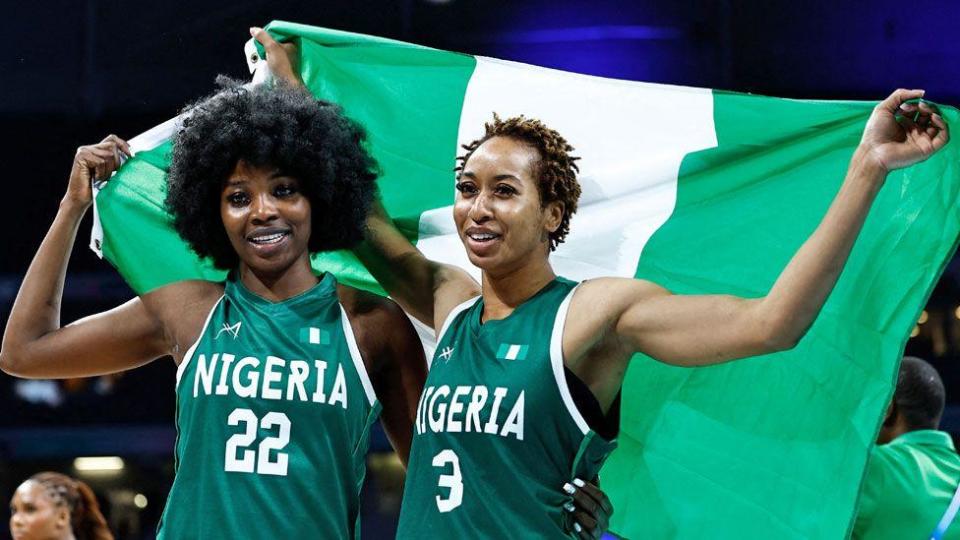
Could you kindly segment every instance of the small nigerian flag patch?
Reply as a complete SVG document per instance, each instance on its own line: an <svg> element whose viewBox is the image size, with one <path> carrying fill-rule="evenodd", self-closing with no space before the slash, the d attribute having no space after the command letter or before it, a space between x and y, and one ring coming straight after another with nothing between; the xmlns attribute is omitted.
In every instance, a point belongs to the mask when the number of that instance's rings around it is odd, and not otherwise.
<svg viewBox="0 0 960 540"><path fill-rule="evenodd" d="M514 360L522 360L526 358L529 349L529 345L501 343L496 356L497 359Z"/></svg>
<svg viewBox="0 0 960 540"><path fill-rule="evenodd" d="M317 344L322 345L330 345L330 334L328 331L313 327L301 328L299 332L299 338L301 343Z"/></svg>

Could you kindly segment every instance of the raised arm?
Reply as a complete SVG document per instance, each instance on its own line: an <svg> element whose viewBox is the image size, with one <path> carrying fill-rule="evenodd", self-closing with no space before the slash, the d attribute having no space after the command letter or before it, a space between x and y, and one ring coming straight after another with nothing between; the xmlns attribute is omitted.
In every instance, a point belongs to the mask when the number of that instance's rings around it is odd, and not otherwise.
<svg viewBox="0 0 960 540"><path fill-rule="evenodd" d="M112 134L99 144L79 148L74 161L67 190L55 219L32 262L22 283L8 320L0 352L0 368L13 376L49 378L87 376L118 371L140 365L166 353L166 341L161 326L137 298L112 310L79 320L65 327L60 327L60 307L66 271L80 221L92 202L90 182L95 178L106 178L119 166L121 155L129 155L128 144Z"/></svg>
<svg viewBox="0 0 960 540"><path fill-rule="evenodd" d="M586 283L572 306L587 319L594 319L583 328L607 328L617 337L621 360L639 350L665 362L686 366L705 365L792 348L802 337L815 319L837 281L871 206L889 171L922 161L944 146L948 140L947 125L930 105L903 103L924 94L918 90L898 90L877 106L868 121L862 140L851 161L846 178L819 226L797 252L765 297L749 299L723 295L674 295L659 286L644 281L612 279ZM587 333L580 329L581 339L569 341L573 356L591 346ZM902 112L899 124L895 116ZM910 118L915 112L916 123Z"/></svg>
<svg viewBox="0 0 960 540"><path fill-rule="evenodd" d="M480 287L467 272L457 266L440 263L429 259L406 239L396 227L378 200L373 207L367 221L367 240L353 251L390 295L406 311L422 322L439 331L449 312L460 303L480 293Z"/></svg>

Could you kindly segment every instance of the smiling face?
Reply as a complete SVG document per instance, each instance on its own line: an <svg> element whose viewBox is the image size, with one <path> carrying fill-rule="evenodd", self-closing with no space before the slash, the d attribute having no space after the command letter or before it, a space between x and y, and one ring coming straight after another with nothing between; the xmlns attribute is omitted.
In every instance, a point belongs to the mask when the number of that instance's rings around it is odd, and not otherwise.
<svg viewBox="0 0 960 540"><path fill-rule="evenodd" d="M252 166L240 160L225 182L221 199L221 217L228 237L241 262L241 266L245 266L259 275L278 276L299 261L309 265L308 244L311 232L311 209L309 200L301 193L298 180L282 174L274 169Z"/></svg>
<svg viewBox="0 0 960 540"><path fill-rule="evenodd" d="M457 193L454 208L454 221L471 263L493 276L509 273L529 263L545 260L549 252L549 234L557 229L563 216L563 205L557 201L542 205L536 175L539 152L532 146L508 137L493 137L478 147L464 165L456 187Z"/></svg>
<svg viewBox="0 0 960 540"><path fill-rule="evenodd" d="M64 538L69 536L70 529L69 514L65 506L55 504L40 483L29 480L19 486L10 502L10 531L14 540L48 540Z"/></svg>

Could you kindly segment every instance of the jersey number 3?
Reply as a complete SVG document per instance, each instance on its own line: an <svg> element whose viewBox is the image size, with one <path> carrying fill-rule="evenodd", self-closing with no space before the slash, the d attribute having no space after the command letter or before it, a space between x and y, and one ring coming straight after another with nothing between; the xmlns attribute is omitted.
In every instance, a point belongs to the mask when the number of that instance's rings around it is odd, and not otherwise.
<svg viewBox="0 0 960 540"><path fill-rule="evenodd" d="M267 475L286 476L288 467L288 454L280 451L289 443L291 423L285 413L269 412L260 419L249 409L236 408L228 417L228 424L232 426L244 424L244 431L233 435L227 440L225 454L225 471L263 474ZM265 430L269 430L275 427L279 428L277 436L264 438L255 450L248 448L257 438L258 427ZM276 451L276 459L271 461L270 457L271 451Z"/></svg>
<svg viewBox="0 0 960 540"><path fill-rule="evenodd" d="M444 513L449 512L461 505L463 501L463 485L459 460L458 456L451 449L445 449L435 455L432 461L432 466L445 469L448 464L452 466L451 474L440 474L438 481L438 486L441 487L449 488L449 493L447 497L436 496L436 502L439 512Z"/></svg>

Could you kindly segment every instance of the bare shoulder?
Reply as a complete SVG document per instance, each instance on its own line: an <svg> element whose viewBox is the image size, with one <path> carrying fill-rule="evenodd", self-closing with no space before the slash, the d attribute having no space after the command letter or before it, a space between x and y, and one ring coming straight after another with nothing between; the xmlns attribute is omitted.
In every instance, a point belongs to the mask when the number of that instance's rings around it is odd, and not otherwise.
<svg viewBox="0 0 960 540"><path fill-rule="evenodd" d="M144 306L163 326L166 333L175 344L175 351L184 352L199 336L210 312L214 306L224 294L224 285L220 283L198 280L188 280L167 285L141 295ZM175 354L179 362L179 355Z"/></svg>
<svg viewBox="0 0 960 540"><path fill-rule="evenodd" d="M604 277L585 281L580 285L571 302L570 311L579 315L581 312L606 313L615 314L642 300L671 294L667 289L653 282L645 280L632 278Z"/></svg>
<svg viewBox="0 0 960 540"><path fill-rule="evenodd" d="M481 294L480 284L466 271L458 266L445 264L440 274L436 290L434 292L434 330L438 333L452 311L461 304Z"/></svg>
<svg viewBox="0 0 960 540"><path fill-rule="evenodd" d="M348 317L357 344L368 370L377 371L383 367L382 363L395 360L394 354L389 351L399 351L411 348L420 348L420 342L410 320L397 303L390 299L371 292L338 283L337 288L338 297Z"/></svg>
<svg viewBox="0 0 960 540"><path fill-rule="evenodd" d="M570 362L575 363L597 349L608 349L617 343L614 334L616 324L625 311L644 300L670 294L666 289L650 281L628 278L604 277L586 280L578 287L571 300L563 331L564 351L565 358Z"/></svg>

